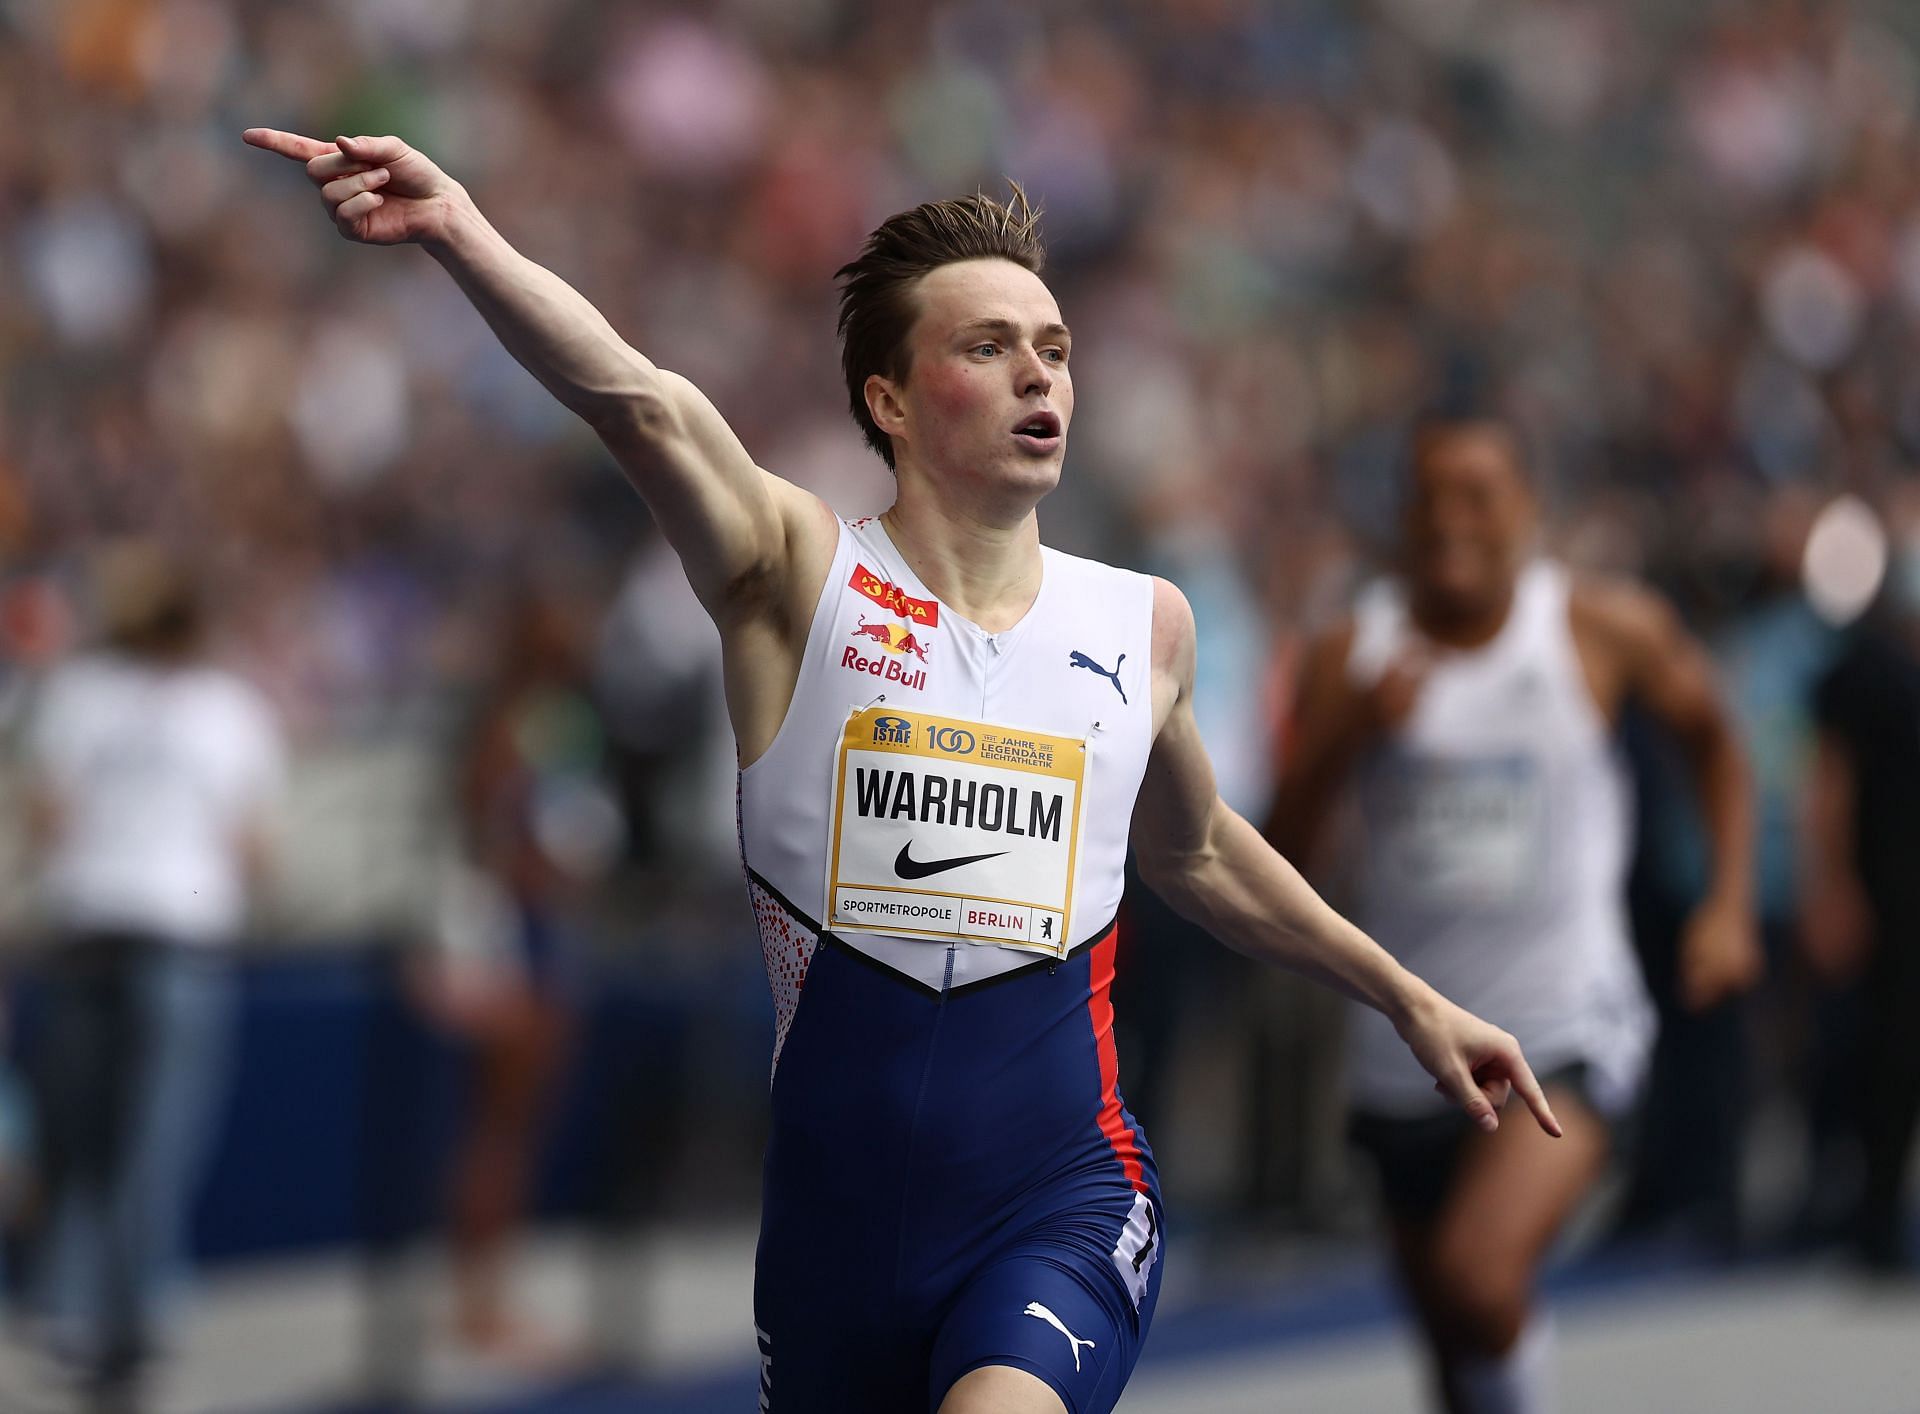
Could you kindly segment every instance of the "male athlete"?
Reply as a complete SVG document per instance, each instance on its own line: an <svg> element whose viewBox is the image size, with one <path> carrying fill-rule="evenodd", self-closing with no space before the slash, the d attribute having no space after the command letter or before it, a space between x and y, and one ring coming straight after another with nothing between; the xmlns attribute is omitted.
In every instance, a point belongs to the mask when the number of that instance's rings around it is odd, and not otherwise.
<svg viewBox="0 0 1920 1414"><path fill-rule="evenodd" d="M1655 596L1632 585L1582 581L1532 552L1535 510L1513 434L1494 420L1434 420L1416 436L1400 581L1372 585L1351 617L1313 644L1302 676L1292 752L1273 813L1275 840L1305 864L1336 794L1353 785L1365 844L1356 882L1360 920L1395 956L1520 1037L1566 1130L1563 1142L1549 1145L1519 1126L1479 1135L1432 1101L1428 1080L1370 1013L1355 1018L1349 1056L1355 1139L1377 1162L1397 1260L1434 1352L1444 1406L1454 1414L1533 1414L1543 1407L1543 1325L1528 1320L1534 1269L1607 1158L1610 1128L1630 1111L1647 1063L1653 1019L1624 919L1631 811L1611 738L1624 701L1631 696L1670 727L1690 758L1714 853L1714 884L1687 931L1679 968L1684 1002L1702 1008L1753 982L1759 966L1752 900L1750 791L1738 745L1703 651Z"/></svg>
<svg viewBox="0 0 1920 1414"><path fill-rule="evenodd" d="M1382 1011L1446 1093L1488 1131L1513 1088L1550 1133L1558 1127L1513 1039L1449 1003L1333 912L1219 797L1191 715L1195 625L1173 585L1042 548L1034 508L1058 481L1073 404L1068 331L1043 281L1036 222L1023 197L932 203L888 220L841 275L843 362L854 418L898 478L898 500L881 518L843 523L816 497L760 469L699 390L630 349L580 294L509 247L453 179L397 138L314 139L253 128L246 141L304 163L343 235L365 243L418 242L444 265L517 359L599 433L653 511L722 635L728 708L739 750L741 841L776 1007L775 1077L755 1299L764 1410L829 1414L1085 1414L1112 1409L1138 1354L1159 1285L1162 1221L1152 1156L1118 1096L1109 997L1128 832L1153 886L1232 946L1321 978Z"/></svg>

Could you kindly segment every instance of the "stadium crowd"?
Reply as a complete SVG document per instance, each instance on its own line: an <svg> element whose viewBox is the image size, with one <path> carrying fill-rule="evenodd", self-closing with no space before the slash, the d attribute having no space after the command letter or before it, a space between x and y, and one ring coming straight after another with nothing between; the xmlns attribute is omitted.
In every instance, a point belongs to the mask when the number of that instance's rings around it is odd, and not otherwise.
<svg viewBox="0 0 1920 1414"><path fill-rule="evenodd" d="M591 663L566 770L578 785L535 831L604 950L687 928L754 947L740 900L716 642L645 514L593 440L499 349L445 275L417 253L357 253L327 234L306 183L240 144L243 126L404 135L458 176L511 241L582 289L636 347L705 388L760 462L854 515L886 504L889 481L848 418L833 340L833 271L880 218L917 201L1017 179L1046 208L1050 280L1074 329L1080 414L1064 484L1041 513L1053 544L1165 573L1186 587L1201 625L1199 711L1230 802L1257 818L1286 752L1283 711L1302 634L1342 606L1392 532L1411 419L1464 399L1507 416L1528 441L1555 550L1581 566L1650 577L1714 646L1761 784L1761 900L1774 976L1754 1008L1672 1029L1670 1068L1735 1117L1853 1093L1844 983L1865 965L1845 941L1807 953L1797 881L1818 682L1845 639L1803 583L1804 544L1822 506L1850 493L1890 526L1889 593L1920 592L1920 15L1894 3L1746 0L1696 7L1586 0L1371 0L1367 3L766 0L628 5L502 0L11 0L0 17L0 730L21 728L39 676L90 638L89 557L131 535L172 545L203 576L218 655L272 701L299 765L395 747L445 767L448 818L472 720L515 674L528 614L545 614ZM1739 1239L1756 1186L1738 1126L1717 1139L1656 1117L1630 1209L1657 1219L1704 1205L1719 1237ZM1639 894L1650 970L1700 871L1698 840L1647 740ZM289 820L280 852L295 870L356 821L316 810ZM259 933L324 934L289 886L268 895ZM1268 1184L1309 1212L1337 1183ZM1191 1005L1218 1006L1232 989L1218 964ZM1298 999L1273 996L1263 1029L1301 1015ZM1323 1174L1325 1156L1255 1162ZM6 926L31 931L15 889Z"/></svg>

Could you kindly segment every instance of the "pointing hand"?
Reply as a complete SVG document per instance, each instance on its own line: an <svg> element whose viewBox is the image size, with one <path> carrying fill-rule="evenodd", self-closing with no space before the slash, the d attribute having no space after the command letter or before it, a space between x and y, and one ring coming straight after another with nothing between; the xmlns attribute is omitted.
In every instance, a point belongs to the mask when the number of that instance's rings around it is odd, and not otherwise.
<svg viewBox="0 0 1920 1414"><path fill-rule="evenodd" d="M459 206L467 201L465 190L429 159L396 137L340 137L334 143L268 128L249 128L242 134L246 143L303 163L326 204L338 231L349 240L378 245L432 241L442 236Z"/></svg>

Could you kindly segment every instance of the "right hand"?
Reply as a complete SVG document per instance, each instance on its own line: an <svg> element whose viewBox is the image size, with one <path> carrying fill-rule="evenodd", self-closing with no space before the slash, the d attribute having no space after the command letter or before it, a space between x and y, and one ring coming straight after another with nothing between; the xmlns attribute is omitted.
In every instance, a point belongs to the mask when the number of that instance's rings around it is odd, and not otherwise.
<svg viewBox="0 0 1920 1414"><path fill-rule="evenodd" d="M1369 739L1390 736L1398 731L1411 715L1431 670L1431 660L1425 652L1417 649L1407 651L1386 666L1378 678L1359 693L1359 719Z"/></svg>
<svg viewBox="0 0 1920 1414"><path fill-rule="evenodd" d="M342 137L331 143L288 132L266 128L249 128L242 134L246 143L304 163L309 177L319 189L339 232L348 239L377 246L442 239L458 206L467 199L464 189L429 159L396 137Z"/></svg>
<svg viewBox="0 0 1920 1414"><path fill-rule="evenodd" d="M1415 1003L1394 1020L1397 1031L1424 1069L1434 1078L1434 1090L1455 1102L1481 1131L1490 1133L1500 1128L1499 1112L1511 1093L1518 1092L1543 1132L1558 1139L1563 1132L1515 1037L1454 1004L1429 987L1419 983Z"/></svg>

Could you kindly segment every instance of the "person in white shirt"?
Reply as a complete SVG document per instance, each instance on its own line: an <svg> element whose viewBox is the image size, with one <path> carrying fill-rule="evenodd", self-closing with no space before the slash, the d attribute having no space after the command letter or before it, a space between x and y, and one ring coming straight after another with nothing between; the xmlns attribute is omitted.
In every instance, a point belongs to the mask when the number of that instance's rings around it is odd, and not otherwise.
<svg viewBox="0 0 1920 1414"><path fill-rule="evenodd" d="M54 1352L82 1374L102 1410L136 1407L141 1373L155 1351L166 1294L180 1271L190 1203L222 1099L231 1028L230 953L245 923L249 886L265 863L265 821L282 777L282 746L273 715L251 687L206 660L202 604L185 567L153 545L119 546L101 557L97 582L104 629L102 646L54 669L39 690L25 739L29 814L48 941L42 969L48 1006L27 1066L39 1119L48 1203L38 1251L39 1291Z"/></svg>

